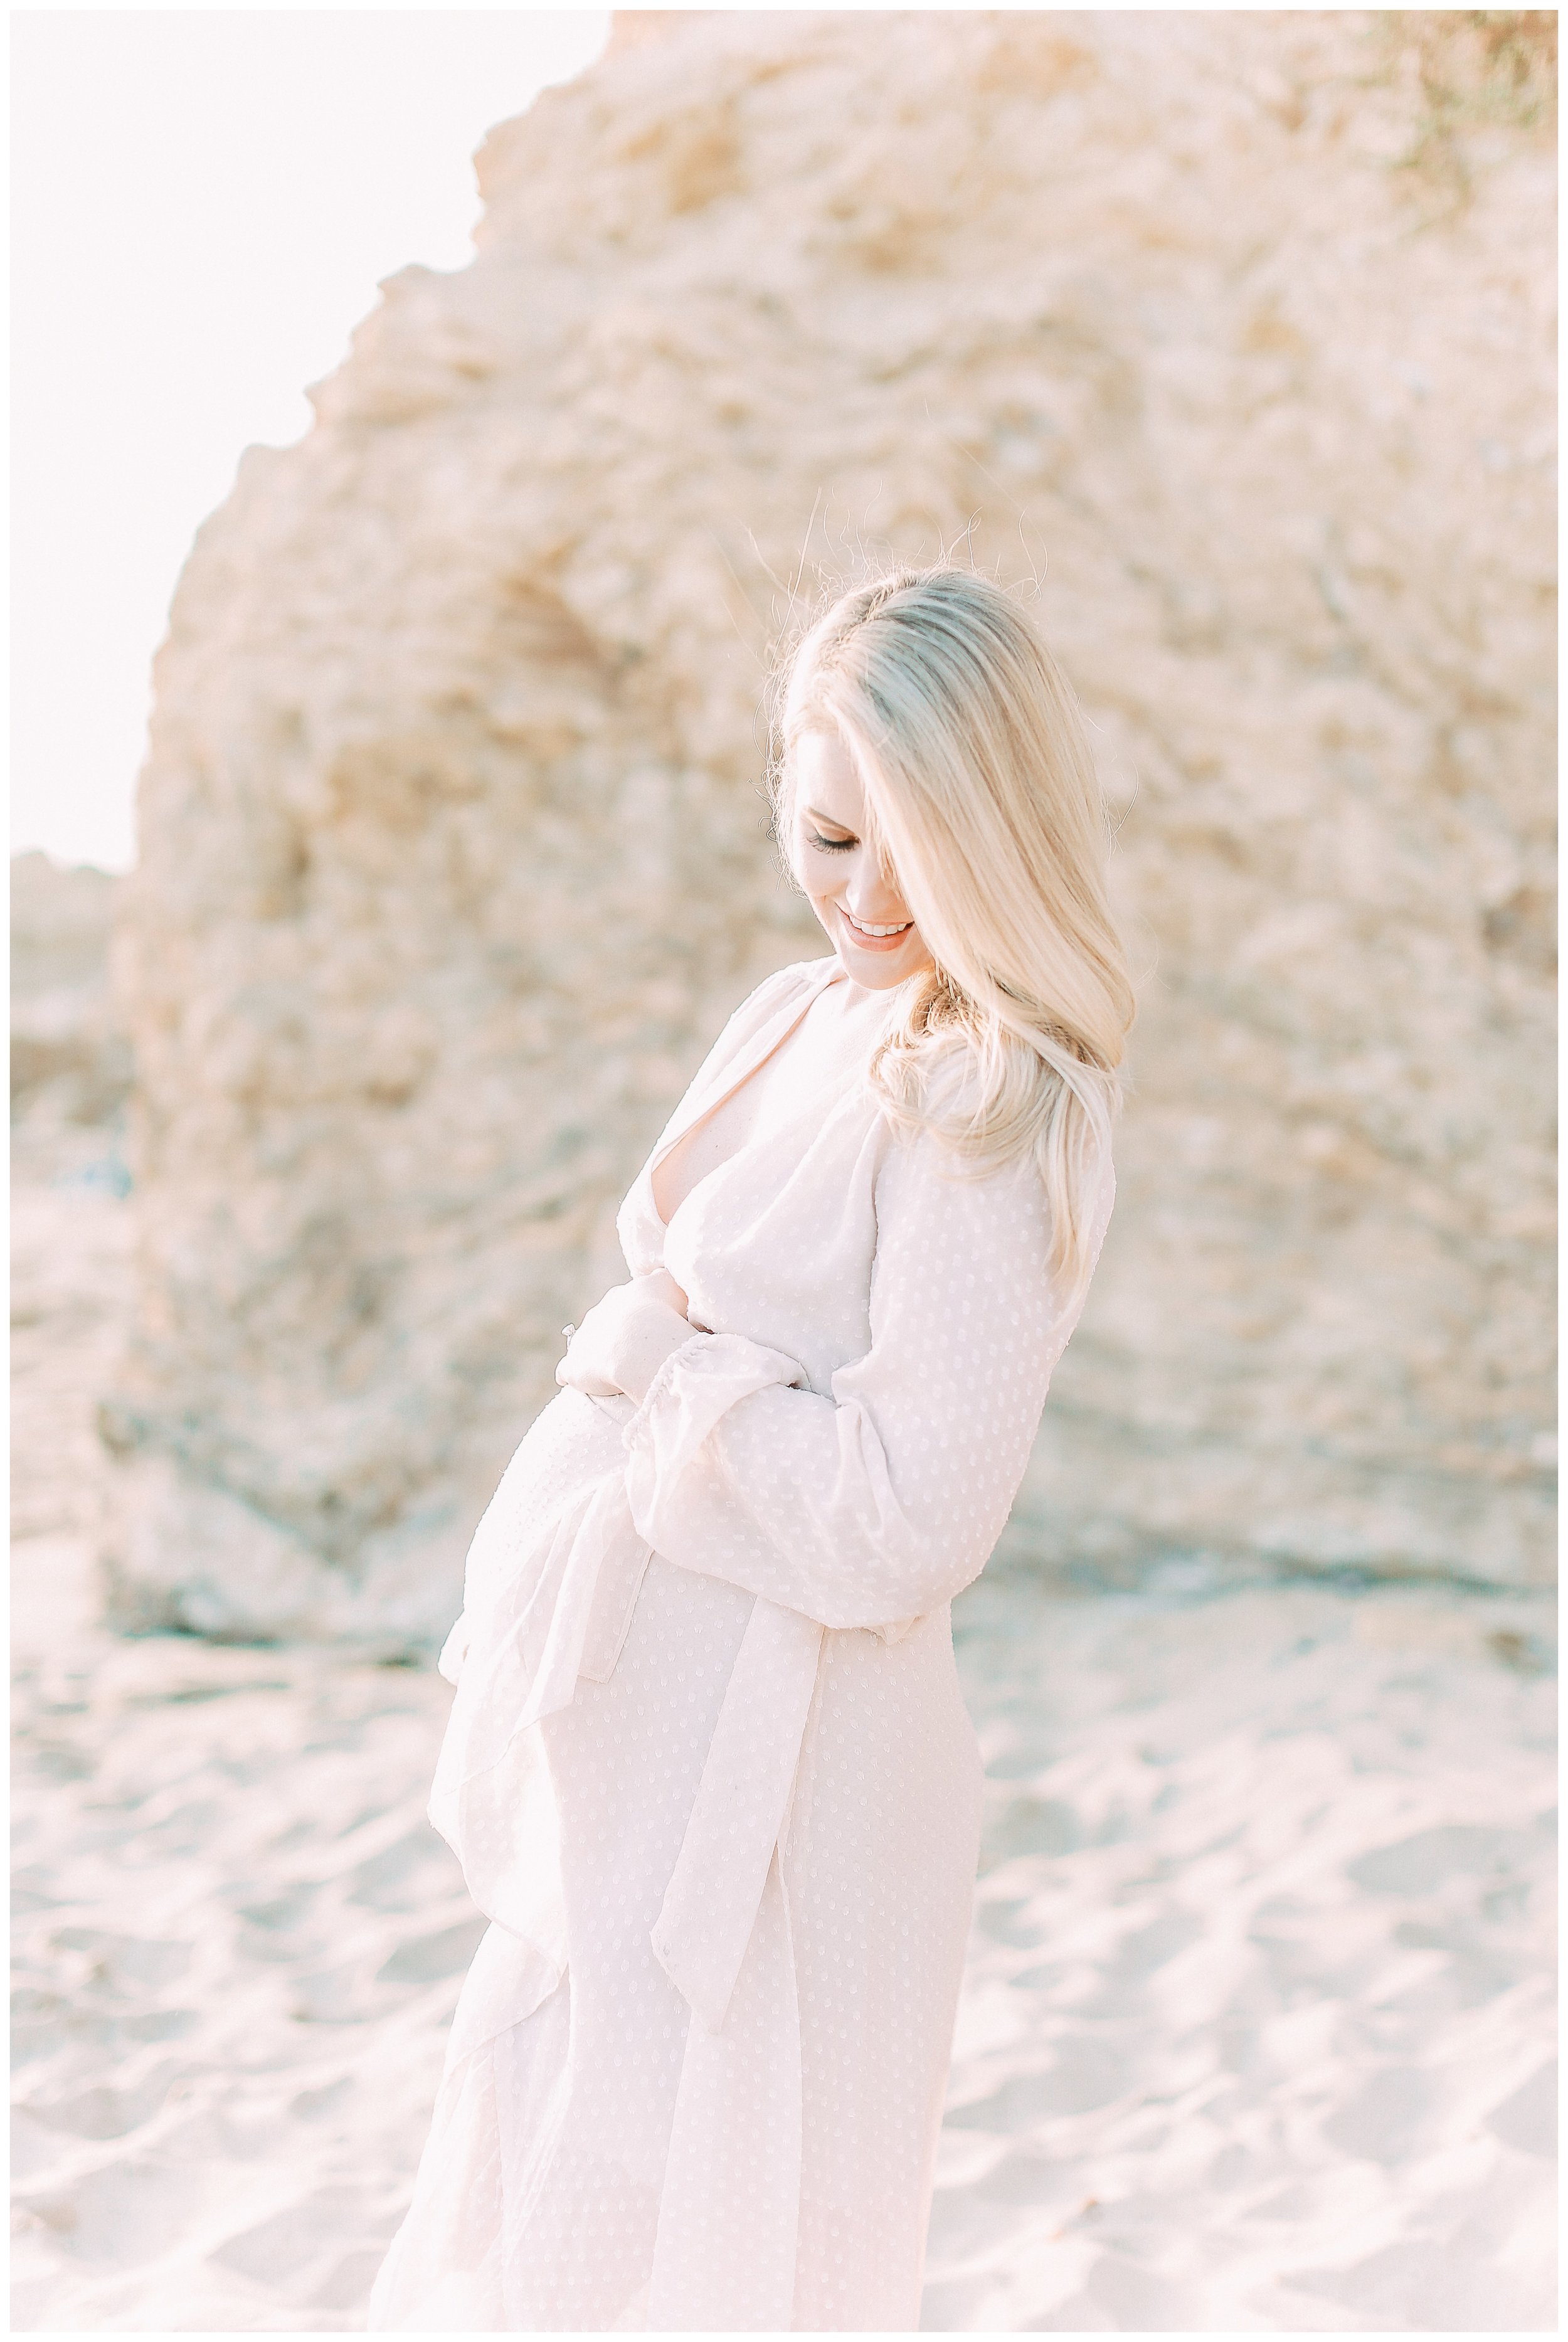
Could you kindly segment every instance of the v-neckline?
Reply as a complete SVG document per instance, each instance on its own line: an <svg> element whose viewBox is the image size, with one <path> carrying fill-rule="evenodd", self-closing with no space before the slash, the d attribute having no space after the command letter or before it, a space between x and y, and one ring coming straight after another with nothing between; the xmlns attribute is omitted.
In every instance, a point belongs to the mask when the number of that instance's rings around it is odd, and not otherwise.
<svg viewBox="0 0 1568 2342"><path fill-rule="evenodd" d="M732 1098L784 1045L815 1002L833 983L847 979L847 973L835 954L823 963L825 974L813 983L803 999L793 1005L785 1023L770 1018L753 1037L751 1048L744 1054L740 1070L718 1095L702 1104L699 1109L665 1136L648 1160L644 1173L651 1213L663 1236L667 1236L676 1219L701 1187L748 1150L749 1141L703 1175L684 1196L667 1221L660 1213L654 1189L654 1174L674 1148Z"/></svg>

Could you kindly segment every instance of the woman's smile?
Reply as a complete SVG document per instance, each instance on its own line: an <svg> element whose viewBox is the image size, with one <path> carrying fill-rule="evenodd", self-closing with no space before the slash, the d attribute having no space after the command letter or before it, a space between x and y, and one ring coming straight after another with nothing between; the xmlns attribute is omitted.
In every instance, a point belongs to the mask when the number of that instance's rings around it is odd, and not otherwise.
<svg viewBox="0 0 1568 2342"><path fill-rule="evenodd" d="M894 948L912 931L914 923L908 919L896 926L874 926L855 918L843 905L835 906L843 921L851 929L860 947L884 950Z"/></svg>

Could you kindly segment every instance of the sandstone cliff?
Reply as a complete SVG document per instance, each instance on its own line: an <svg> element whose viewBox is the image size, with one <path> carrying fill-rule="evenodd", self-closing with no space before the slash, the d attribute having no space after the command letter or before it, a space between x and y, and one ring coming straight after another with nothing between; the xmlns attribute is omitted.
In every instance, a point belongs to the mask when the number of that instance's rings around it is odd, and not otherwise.
<svg viewBox="0 0 1568 2342"><path fill-rule="evenodd" d="M1339 1565L1519 1578L1547 1566L1553 205L1546 17L1105 13L676 18L492 135L478 158L486 213L471 267L394 276L296 448L253 451L188 560L163 652L118 978L136 1050L140 1304L134 1351L103 1415L124 1498L107 1561L115 1616L229 1632L346 1631L417 1642L448 1623L465 1537L508 1451L550 1385L562 1326L614 1275L613 1206L705 1041L753 980L818 943L774 866L759 787L758 684L792 587L884 548L919 559L955 545L1030 591L1091 712L1121 823L1117 887L1145 975L1115 1226L1084 1324L1064 1366L1014 1535L1047 1562Z"/></svg>
<svg viewBox="0 0 1568 2342"><path fill-rule="evenodd" d="M14 1116L90 1126L109 1121L123 1106L131 1078L130 1054L124 1036L116 1028L108 977L108 946L117 882L109 873L89 866L61 866L39 851L15 856L10 871L10 1086Z"/></svg>

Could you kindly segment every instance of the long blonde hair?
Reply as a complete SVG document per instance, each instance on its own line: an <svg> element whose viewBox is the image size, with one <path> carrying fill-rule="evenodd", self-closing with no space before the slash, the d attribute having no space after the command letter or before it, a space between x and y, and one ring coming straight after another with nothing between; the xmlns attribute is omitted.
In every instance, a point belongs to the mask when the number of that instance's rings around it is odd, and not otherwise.
<svg viewBox="0 0 1568 2342"><path fill-rule="evenodd" d="M1108 822L1080 711L1071 688L1023 608L984 576L946 565L891 573L844 594L805 632L776 692L770 777L785 861L793 825L792 749L804 732L837 732L863 779L871 844L894 876L936 965L911 985L908 1008L872 1058L871 1078L895 1127L934 1126L979 1166L1035 1158L1052 1216L1053 1271L1075 1293L1093 1269L1094 1208L1120 1099L1119 1066L1134 1012L1133 987L1106 896ZM960 1076L955 1108L937 1110L950 1086L934 1078L942 1067Z"/></svg>

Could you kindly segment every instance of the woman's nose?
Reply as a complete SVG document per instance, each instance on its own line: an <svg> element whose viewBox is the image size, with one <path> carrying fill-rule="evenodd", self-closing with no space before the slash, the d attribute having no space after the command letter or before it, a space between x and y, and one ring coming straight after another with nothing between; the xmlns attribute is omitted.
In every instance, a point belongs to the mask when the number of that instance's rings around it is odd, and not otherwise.
<svg viewBox="0 0 1568 2342"><path fill-rule="evenodd" d="M855 856L855 866L850 876L845 896L846 906L853 916L873 924L894 923L906 916L895 881L869 854Z"/></svg>

